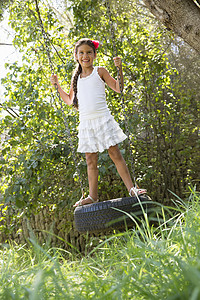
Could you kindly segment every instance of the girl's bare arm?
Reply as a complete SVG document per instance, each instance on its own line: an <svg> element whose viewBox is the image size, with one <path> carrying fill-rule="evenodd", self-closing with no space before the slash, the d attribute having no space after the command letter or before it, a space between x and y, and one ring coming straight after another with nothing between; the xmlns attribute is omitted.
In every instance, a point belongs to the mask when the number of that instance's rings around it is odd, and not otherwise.
<svg viewBox="0 0 200 300"><path fill-rule="evenodd" d="M67 105L71 105L73 102L74 94L73 90L72 83L71 84L69 92L69 94L66 93L61 87L58 81L57 75L53 74L50 78L51 84L55 86L56 85L57 85L59 94L60 94L60 96Z"/></svg>
<svg viewBox="0 0 200 300"><path fill-rule="evenodd" d="M99 74L100 76L110 88L119 93L121 93L119 81L119 77L116 81L105 68L101 67L99 69ZM122 58L116 57L112 59L114 59L115 66L119 69L119 72L121 80L122 89L123 91L124 84L122 68L121 59Z"/></svg>

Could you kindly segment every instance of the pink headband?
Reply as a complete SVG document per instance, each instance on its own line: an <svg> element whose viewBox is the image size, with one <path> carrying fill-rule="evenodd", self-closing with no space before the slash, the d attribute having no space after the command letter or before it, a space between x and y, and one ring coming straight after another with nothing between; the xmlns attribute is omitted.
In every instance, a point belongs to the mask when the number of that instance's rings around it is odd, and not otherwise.
<svg viewBox="0 0 200 300"><path fill-rule="evenodd" d="M95 40L91 40L91 41L93 44L96 50L99 46L99 41Z"/></svg>

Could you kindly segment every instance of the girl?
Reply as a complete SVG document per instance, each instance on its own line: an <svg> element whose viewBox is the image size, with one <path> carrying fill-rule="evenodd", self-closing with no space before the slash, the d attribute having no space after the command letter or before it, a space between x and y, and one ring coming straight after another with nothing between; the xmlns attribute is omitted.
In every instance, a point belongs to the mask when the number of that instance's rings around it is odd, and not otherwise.
<svg viewBox="0 0 200 300"><path fill-rule="evenodd" d="M146 193L146 190L134 186L128 169L124 159L118 147L118 144L127 138L111 114L107 106L105 91L105 83L112 89L118 93L120 93L120 89L119 80L114 79L105 68L93 66L94 61L96 57L96 50L99 46L99 42L85 38L79 40L75 46L74 56L78 64L72 79L69 93L66 93L60 86L56 75L52 75L50 79L52 85L57 85L61 97L66 104L71 105L73 104L79 111L79 116L80 122L78 130L78 136L79 140L77 152L85 153L86 158L89 187L89 194L87 197L76 202L74 206L84 205L97 202L98 200L98 169L97 165L98 157L98 152L102 152L107 149L110 157L115 164L117 170L129 192L130 196L132 196ZM115 66L119 68L121 79L122 89L123 87L123 78L121 58L117 57L113 58Z"/></svg>

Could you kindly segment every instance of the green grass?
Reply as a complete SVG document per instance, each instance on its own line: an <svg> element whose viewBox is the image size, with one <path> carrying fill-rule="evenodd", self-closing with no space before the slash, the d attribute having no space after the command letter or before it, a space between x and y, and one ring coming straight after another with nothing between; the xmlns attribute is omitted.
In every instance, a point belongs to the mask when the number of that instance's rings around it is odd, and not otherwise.
<svg viewBox="0 0 200 300"><path fill-rule="evenodd" d="M136 228L120 234L115 234L99 242L98 246L88 253L83 254L72 252L67 252L61 249L51 249L47 250L39 246L34 240L30 240L30 246L3 246L0 251L0 299L28 299L32 300L53 299L115 299L135 299L169 299L191 300L200 299L200 214L199 195L192 190L189 201L185 205L179 198L175 199L176 208L161 207L157 225L149 225L149 221L146 215L142 223L135 220Z"/></svg>

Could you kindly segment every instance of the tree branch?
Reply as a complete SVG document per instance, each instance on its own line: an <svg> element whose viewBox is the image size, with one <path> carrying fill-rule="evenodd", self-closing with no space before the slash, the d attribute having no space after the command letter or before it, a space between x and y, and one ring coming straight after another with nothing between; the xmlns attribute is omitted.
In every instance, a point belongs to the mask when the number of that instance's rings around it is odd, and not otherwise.
<svg viewBox="0 0 200 300"><path fill-rule="evenodd" d="M6 45L13 46L13 44L4 43L0 43L1 46Z"/></svg>
<svg viewBox="0 0 200 300"><path fill-rule="evenodd" d="M171 0L142 0L156 18L162 22L168 29L173 31L179 36L198 52L200 53L200 10L197 4L200 3L200 0L196 1L197 0L175 0L177 1Z"/></svg>

